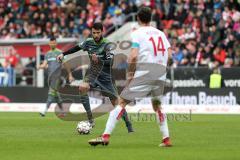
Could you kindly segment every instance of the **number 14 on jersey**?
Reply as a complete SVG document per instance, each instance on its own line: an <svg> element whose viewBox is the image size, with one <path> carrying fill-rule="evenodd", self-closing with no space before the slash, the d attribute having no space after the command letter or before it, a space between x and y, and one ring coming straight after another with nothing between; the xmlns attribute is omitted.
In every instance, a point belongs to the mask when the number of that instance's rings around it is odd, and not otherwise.
<svg viewBox="0 0 240 160"><path fill-rule="evenodd" d="M156 57L158 52L162 52L162 56L164 56L164 54L165 50L163 41L161 37L158 37L158 39L157 46L153 37L150 37L149 41L151 41L153 46L154 52L154 54Z"/></svg>

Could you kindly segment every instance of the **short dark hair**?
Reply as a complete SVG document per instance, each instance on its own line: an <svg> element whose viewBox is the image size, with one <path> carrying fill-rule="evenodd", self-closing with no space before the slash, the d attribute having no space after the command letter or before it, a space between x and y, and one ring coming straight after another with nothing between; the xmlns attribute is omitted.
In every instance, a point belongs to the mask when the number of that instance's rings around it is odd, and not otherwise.
<svg viewBox="0 0 240 160"><path fill-rule="evenodd" d="M50 36L50 41L56 41L56 38L52 36L51 38Z"/></svg>
<svg viewBox="0 0 240 160"><path fill-rule="evenodd" d="M149 23L151 20L152 12L151 14L151 9L148 7L141 7L138 12L137 15L137 16L141 22L145 23Z"/></svg>
<svg viewBox="0 0 240 160"><path fill-rule="evenodd" d="M99 30L103 31L103 24L100 22L95 22L92 27L93 28L97 30Z"/></svg>

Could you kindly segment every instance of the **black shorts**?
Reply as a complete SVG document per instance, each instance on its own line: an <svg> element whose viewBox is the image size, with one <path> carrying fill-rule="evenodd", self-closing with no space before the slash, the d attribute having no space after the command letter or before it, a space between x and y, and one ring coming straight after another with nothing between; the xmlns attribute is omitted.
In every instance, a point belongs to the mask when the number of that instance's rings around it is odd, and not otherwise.
<svg viewBox="0 0 240 160"><path fill-rule="evenodd" d="M110 80L106 80L96 79L95 81L91 82L89 82L90 88L94 90L97 90L101 92L103 96L107 97L111 100L118 98L118 94L114 81Z"/></svg>
<svg viewBox="0 0 240 160"><path fill-rule="evenodd" d="M101 73L97 72L96 72L93 70L88 70L85 75L83 81L90 84L90 89L94 90L99 91L101 92L103 96L107 97L111 100L118 98L118 92L115 83L114 79L112 77L111 73L110 73L107 71L101 71Z"/></svg>

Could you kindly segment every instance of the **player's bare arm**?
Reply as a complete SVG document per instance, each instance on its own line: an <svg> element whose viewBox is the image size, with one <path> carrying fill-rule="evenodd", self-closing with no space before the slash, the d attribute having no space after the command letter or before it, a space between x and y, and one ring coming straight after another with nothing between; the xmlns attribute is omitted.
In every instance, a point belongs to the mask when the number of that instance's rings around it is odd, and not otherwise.
<svg viewBox="0 0 240 160"><path fill-rule="evenodd" d="M132 48L130 54L128 58L128 63L129 65L127 73L127 85L131 82L134 76L136 68L137 61L138 51L140 49L136 48Z"/></svg>
<svg viewBox="0 0 240 160"><path fill-rule="evenodd" d="M168 65L171 63L172 59L172 48L170 48L172 47L168 48Z"/></svg>
<svg viewBox="0 0 240 160"><path fill-rule="evenodd" d="M46 60L44 60L42 64L37 67L38 71L40 69L46 69L48 66L48 64Z"/></svg>
<svg viewBox="0 0 240 160"><path fill-rule="evenodd" d="M134 76L136 69L137 60L139 49L137 48L132 48L130 54L128 58L128 65L129 63L127 74L127 79L126 86L128 86L132 80ZM130 102L120 97L119 100L119 105L123 107L124 107Z"/></svg>
<svg viewBox="0 0 240 160"><path fill-rule="evenodd" d="M70 83L74 81L75 80L72 74L70 65L68 63L64 63L63 65L66 70L67 70L68 74L68 79Z"/></svg>

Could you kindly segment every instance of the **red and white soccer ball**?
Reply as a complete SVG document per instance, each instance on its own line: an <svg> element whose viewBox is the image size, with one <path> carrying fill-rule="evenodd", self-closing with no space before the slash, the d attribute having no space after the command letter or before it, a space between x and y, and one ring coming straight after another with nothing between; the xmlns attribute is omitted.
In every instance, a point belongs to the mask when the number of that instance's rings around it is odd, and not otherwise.
<svg viewBox="0 0 240 160"><path fill-rule="evenodd" d="M76 128L78 133L81 134L89 134L90 133L92 128L91 124L87 121L81 121L77 124L77 128Z"/></svg>

